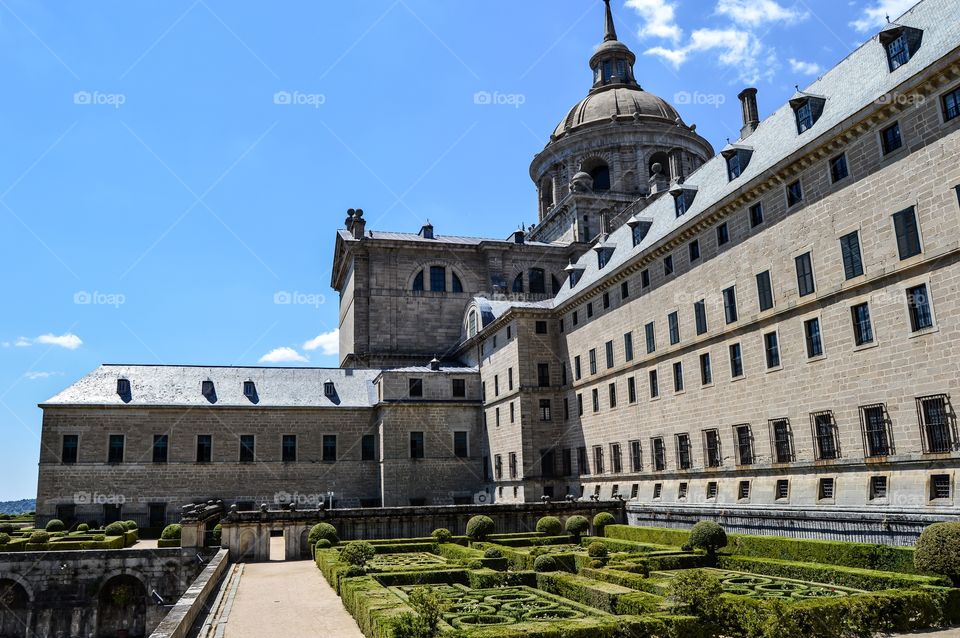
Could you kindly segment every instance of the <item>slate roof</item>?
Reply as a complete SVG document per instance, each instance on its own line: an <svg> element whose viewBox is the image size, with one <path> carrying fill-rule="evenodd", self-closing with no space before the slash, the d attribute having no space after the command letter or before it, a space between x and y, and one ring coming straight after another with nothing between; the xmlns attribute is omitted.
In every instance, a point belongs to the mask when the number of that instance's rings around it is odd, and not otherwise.
<svg viewBox="0 0 960 638"><path fill-rule="evenodd" d="M363 241L379 240L386 241L419 242L438 244L477 245L490 242L501 243L514 243L509 239L502 239L456 236L450 236L435 234L433 239L427 239L416 233L393 232L373 230L368 232ZM563 242L553 243L540 242L527 240L524 245L548 247L564 247L569 245ZM346 241L357 241L350 232L345 229L339 229L338 232L341 238ZM370 232L374 233L371 237Z"/></svg>
<svg viewBox="0 0 960 638"><path fill-rule="evenodd" d="M370 407L378 403L373 381L381 371L361 369L354 370L313 368L189 366L133 365L107 365L101 366L41 405L40 407L77 405L94 406L189 407L215 406L226 407L295 407L344 408ZM131 388L129 402L117 394L118 378L129 379ZM206 380L214 381L216 401L212 402L201 393L201 383ZM244 395L244 381L254 381L256 389L256 403ZM324 395L324 382L329 379L334 382L336 394L332 399Z"/></svg>
<svg viewBox="0 0 960 638"><path fill-rule="evenodd" d="M779 162L831 130L843 121L935 63L960 45L960 22L957 18L957 0L924 0L896 20L897 24L923 30L923 43L907 63L890 73L885 50L875 35L801 92L827 97L822 114L813 127L802 134L798 134L793 109L786 103L765 119L745 142L754 149L749 165L737 179L728 182L726 162L722 156L715 156L687 178L683 187L697 189L697 194L684 216L676 218L673 197L666 195L651 203L642 213L654 221L647 235L637 247L633 246L631 228L625 225L610 234L605 244L617 246L605 268L600 272L595 251L587 251L577 262L584 272L573 291L567 279L554 301L558 307L661 240Z"/></svg>
<svg viewBox="0 0 960 638"><path fill-rule="evenodd" d="M400 368L392 368L383 370L382 373L389 373L393 372L402 373L433 374L474 374L479 372L479 368L475 366L452 366L444 364L439 371L434 370L429 366L411 366Z"/></svg>

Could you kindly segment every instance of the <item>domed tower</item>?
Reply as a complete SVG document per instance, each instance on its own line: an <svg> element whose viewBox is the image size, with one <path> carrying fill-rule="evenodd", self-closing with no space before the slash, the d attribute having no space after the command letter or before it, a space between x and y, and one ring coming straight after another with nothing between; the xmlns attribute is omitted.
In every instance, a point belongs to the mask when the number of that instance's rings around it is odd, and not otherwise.
<svg viewBox="0 0 960 638"><path fill-rule="evenodd" d="M556 128L547 145L532 161L530 174L538 188L539 222L531 231L531 239L539 241L590 241L600 233L611 231L625 221L624 211L632 203L631 215L644 206L641 200L666 191L672 181L679 181L714 155L713 147L684 122L674 107L659 97L642 89L634 75L635 54L617 36L609 0L605 0L605 38L588 62L593 72L593 85L586 97L572 108Z"/></svg>

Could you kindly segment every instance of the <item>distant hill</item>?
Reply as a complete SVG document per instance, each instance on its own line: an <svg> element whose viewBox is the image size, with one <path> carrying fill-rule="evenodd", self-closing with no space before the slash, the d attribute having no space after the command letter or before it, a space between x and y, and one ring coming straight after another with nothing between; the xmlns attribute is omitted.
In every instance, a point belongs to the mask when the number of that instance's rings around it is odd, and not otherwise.
<svg viewBox="0 0 960 638"><path fill-rule="evenodd" d="M10 501L0 502L0 513L11 514L18 514L35 511L36 505L35 499L24 499L17 501Z"/></svg>

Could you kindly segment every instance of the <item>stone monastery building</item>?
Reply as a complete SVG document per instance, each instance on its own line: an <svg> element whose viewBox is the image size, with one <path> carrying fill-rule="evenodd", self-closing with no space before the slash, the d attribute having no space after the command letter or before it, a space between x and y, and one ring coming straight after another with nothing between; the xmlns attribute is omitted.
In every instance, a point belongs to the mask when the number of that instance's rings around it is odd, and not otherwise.
<svg viewBox="0 0 960 638"><path fill-rule="evenodd" d="M502 240L443 235L428 224L415 234L368 229L362 210L351 210L337 237L331 285L340 293L340 369L104 365L45 403L37 514L71 520L133 519L154 527L176 519L183 504L216 497L250 510L262 503L310 506L331 494L336 507L415 506L573 498L626 499L632 521L672 524L713 517L757 529L790 526L819 533L936 520L957 513L957 469L960 465L955 395L960 389L960 28L955 0L923 0L761 121L754 88L742 91L742 135L717 153L670 103L644 90L634 74L635 54L618 39L607 1L604 40L591 58L592 83L585 98L569 110L529 169L539 194L539 222Z"/></svg>

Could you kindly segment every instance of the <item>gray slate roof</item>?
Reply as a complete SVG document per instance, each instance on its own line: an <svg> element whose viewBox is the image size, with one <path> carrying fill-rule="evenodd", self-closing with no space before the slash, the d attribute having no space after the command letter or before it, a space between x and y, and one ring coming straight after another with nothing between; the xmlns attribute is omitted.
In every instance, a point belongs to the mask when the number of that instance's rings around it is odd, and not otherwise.
<svg viewBox="0 0 960 638"><path fill-rule="evenodd" d="M899 24L924 30L922 44L908 63L890 73L884 48L875 35L837 65L801 92L826 97L823 113L813 127L802 134L797 133L794 113L788 102L763 121L743 143L754 149L749 165L737 179L728 182L726 162L722 156L715 156L687 178L683 186L697 188L697 194L686 214L679 218L675 216L674 199L670 194L661 197L643 210L643 217L652 218L653 224L644 240L637 246L633 247L631 227L625 225L611 233L604 246L617 246L605 268L600 272L595 251L587 251L577 262L584 272L576 287L571 290L568 278L554 301L559 306L652 246L785 158L830 131L835 126L933 64L960 45L960 24L957 0L923 0L895 22Z"/></svg>
<svg viewBox="0 0 960 638"><path fill-rule="evenodd" d="M378 401L373 382L381 370L356 370L309 368L131 365L108 365L101 366L40 406L79 405L162 407L166 406L197 407L214 405L224 407L299 407L352 408L373 406ZM130 401L126 402L117 393L118 378L129 379L131 387ZM217 400L212 404L201 392L201 382L213 380ZM256 404L243 395L243 386L245 381L254 381L257 392ZM324 395L324 383L327 379L334 381L336 394L332 400Z"/></svg>
<svg viewBox="0 0 960 638"><path fill-rule="evenodd" d="M512 240L506 239L483 238L459 236L450 236L435 234L433 239L427 239L416 233L408 233L372 230L368 232L363 241L374 240L412 242L418 242L440 244L477 245L490 242L507 243L513 244ZM564 242L552 243L539 242L527 240L525 244L531 246L558 247L567 246ZM338 232L345 241L357 241L350 232L345 229L339 229ZM369 233L373 233L372 238Z"/></svg>

